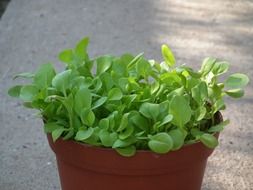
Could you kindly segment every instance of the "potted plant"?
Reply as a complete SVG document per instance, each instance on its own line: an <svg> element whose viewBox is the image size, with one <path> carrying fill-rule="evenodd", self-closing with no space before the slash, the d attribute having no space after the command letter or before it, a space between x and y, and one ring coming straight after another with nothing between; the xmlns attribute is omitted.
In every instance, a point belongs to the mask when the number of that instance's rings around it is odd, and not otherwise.
<svg viewBox="0 0 253 190"><path fill-rule="evenodd" d="M90 60L87 51L89 39L85 38L78 43L74 49L68 49L61 52L58 59L66 65L65 71L57 73L51 63L41 65L35 73L22 73L16 76L31 79L28 84L15 86L9 89L9 95L20 98L24 103L25 107L37 109L43 120L49 143L56 155L61 182L62 190L71 190L126 189L165 190L163 189L192 190L200 189L207 159L218 144L218 135L228 123L228 119L224 121L219 111L225 109L224 96L239 98L243 96L244 92L242 88L250 81L246 75L238 73L232 74L222 83L218 81L219 76L227 72L229 66L227 62L209 58L204 59L200 70L196 71L185 65L175 66L175 58L168 45L163 45L161 49L164 60L162 63L145 59L142 54L135 56L128 54L119 56L103 55Z"/></svg>

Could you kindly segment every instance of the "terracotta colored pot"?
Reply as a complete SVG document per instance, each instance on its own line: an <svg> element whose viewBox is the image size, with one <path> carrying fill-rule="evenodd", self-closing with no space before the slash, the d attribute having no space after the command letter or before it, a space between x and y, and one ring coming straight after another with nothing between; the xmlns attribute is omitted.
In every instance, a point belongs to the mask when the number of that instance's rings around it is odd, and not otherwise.
<svg viewBox="0 0 253 190"><path fill-rule="evenodd" d="M200 190L207 160L213 151L213 149L206 148L203 144L199 142L191 145L186 145L179 150L162 155L156 154L150 151L137 151L136 155L129 158L121 156L113 150L109 149L91 146L75 142L76 141L66 141L59 139L54 144L50 135L48 135L49 144L56 155L61 183L62 190L99 190L103 189L108 190L178 190Z"/></svg>

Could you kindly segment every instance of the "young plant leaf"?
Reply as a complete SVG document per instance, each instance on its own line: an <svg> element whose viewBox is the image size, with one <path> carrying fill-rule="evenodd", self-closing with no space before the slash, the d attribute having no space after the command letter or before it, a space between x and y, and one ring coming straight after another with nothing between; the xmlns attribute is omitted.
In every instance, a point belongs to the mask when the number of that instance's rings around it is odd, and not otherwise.
<svg viewBox="0 0 253 190"><path fill-rule="evenodd" d="M16 76L13 77L13 79L22 78L29 78L27 79L35 77L34 76L34 74L33 73L25 72L26 73L21 73L16 75Z"/></svg>
<svg viewBox="0 0 253 190"><path fill-rule="evenodd" d="M246 86L248 84L249 80L248 76L245 75L240 73L236 73L231 75L227 78L227 79L224 84L225 84L225 86L229 88L236 89L242 88Z"/></svg>
<svg viewBox="0 0 253 190"><path fill-rule="evenodd" d="M33 101L38 94L39 93L39 89L34 85L24 85L26 86L22 86L22 88L20 90L20 95L19 97L24 101Z"/></svg>
<svg viewBox="0 0 253 190"><path fill-rule="evenodd" d="M146 119L137 112L132 112L130 116L130 120L131 124L135 125L134 126L139 128L143 130L144 131L148 131L149 127L148 127L149 125L147 119Z"/></svg>
<svg viewBox="0 0 253 190"><path fill-rule="evenodd" d="M140 60L140 61L136 63L136 69L137 73L145 78L147 78L151 71L151 67L148 61L147 61L143 59Z"/></svg>
<svg viewBox="0 0 253 190"><path fill-rule="evenodd" d="M71 49L65 49L67 50L62 50L64 51L60 52L58 56L59 60L63 62L68 64L68 65L73 61L74 57L73 50Z"/></svg>
<svg viewBox="0 0 253 190"><path fill-rule="evenodd" d="M219 132L223 130L225 126L229 124L229 120L226 120L216 125L209 128L208 131L208 132L213 133Z"/></svg>
<svg viewBox="0 0 253 190"><path fill-rule="evenodd" d="M131 60L131 61L127 66L128 70L129 69L134 65L138 63L143 57L143 54L145 53L141 53L139 54L135 57L133 57L135 58Z"/></svg>
<svg viewBox="0 0 253 190"><path fill-rule="evenodd" d="M171 86L174 84L172 83L176 83L181 84L182 79L180 77L178 74L170 72L171 73L167 72L165 73L163 73L160 77L160 78L162 81L164 83Z"/></svg>
<svg viewBox="0 0 253 190"><path fill-rule="evenodd" d="M81 113L81 117L82 123L90 127L92 127L95 121L95 114L89 109L83 109Z"/></svg>
<svg viewBox="0 0 253 190"><path fill-rule="evenodd" d="M86 37L79 42L78 43L75 48L75 52L76 56L77 56L82 60L87 60L88 56L87 51L87 47L89 43L89 39L90 38Z"/></svg>
<svg viewBox="0 0 253 190"><path fill-rule="evenodd" d="M183 129L181 129L177 128L179 129L174 129L169 131L168 133L172 139L173 141L173 145L172 150L177 150L181 148L183 146L184 142L185 136L182 130Z"/></svg>
<svg viewBox="0 0 253 190"><path fill-rule="evenodd" d="M164 117L162 121L159 125L159 127L164 125L167 124L172 121L173 117L173 115L168 114L168 115Z"/></svg>
<svg viewBox="0 0 253 190"><path fill-rule="evenodd" d="M80 130L76 133L75 140L80 141L82 141L88 139L93 134L94 130L95 129L90 127L86 130L80 129L82 130Z"/></svg>
<svg viewBox="0 0 253 190"><path fill-rule="evenodd" d="M217 138L210 134L206 133L205 133L203 134L199 137L199 139L200 141L209 148L214 148L218 145L218 141Z"/></svg>
<svg viewBox="0 0 253 190"><path fill-rule="evenodd" d="M213 74L217 76L227 72L229 67L229 66L228 62L223 61L221 62L216 62L213 67L212 70Z"/></svg>
<svg viewBox="0 0 253 190"><path fill-rule="evenodd" d="M223 99L219 99L214 103L213 108L213 114L220 110L225 109L225 103Z"/></svg>
<svg viewBox="0 0 253 190"><path fill-rule="evenodd" d="M13 97L19 97L20 95L21 88L24 86L21 85L17 85L12 87L8 90L8 94Z"/></svg>
<svg viewBox="0 0 253 190"><path fill-rule="evenodd" d="M115 150L121 155L126 157L130 157L134 155L135 155L136 149L136 147L132 145L133 146L130 146L122 148L116 148Z"/></svg>
<svg viewBox="0 0 253 190"><path fill-rule="evenodd" d="M49 64L44 64L40 66L37 72L35 73L34 78L34 83L39 89L43 89L48 87L51 86L52 80L54 77L56 73L55 72L54 68L51 63L47 63Z"/></svg>
<svg viewBox="0 0 253 190"><path fill-rule="evenodd" d="M63 136L63 140L67 140L72 138L75 134L74 129L72 128L70 129L69 130L66 135Z"/></svg>
<svg viewBox="0 0 253 190"><path fill-rule="evenodd" d="M159 89L160 85L159 82L156 81L151 84L151 88L150 91L151 89L151 94L152 94L156 93Z"/></svg>
<svg viewBox="0 0 253 190"><path fill-rule="evenodd" d="M91 107L92 98L90 90L86 88L80 88L76 93L74 99L74 106L75 112L79 115L80 115L83 109L90 109Z"/></svg>
<svg viewBox="0 0 253 190"><path fill-rule="evenodd" d="M163 56L165 62L169 67L173 67L174 66L176 61L174 56L171 50L167 45L163 44L161 47L162 56Z"/></svg>
<svg viewBox="0 0 253 190"><path fill-rule="evenodd" d="M51 122L49 123L45 123L44 126L44 132L47 133L51 133L55 130L61 128L62 128L64 127L60 125L55 122Z"/></svg>
<svg viewBox="0 0 253 190"><path fill-rule="evenodd" d="M109 118L104 118L100 120L99 123L99 128L106 130L109 130L110 125L110 121Z"/></svg>
<svg viewBox="0 0 253 190"><path fill-rule="evenodd" d="M180 96L174 96L171 101L169 105L169 113L173 115L173 118L172 123L182 128L186 123L190 121L192 112L191 108L189 104L184 97Z"/></svg>
<svg viewBox="0 0 253 190"><path fill-rule="evenodd" d="M119 139L123 140L126 139L132 135L134 131L134 127L132 125L128 125L127 129L126 127L124 131L123 129L123 131L119 133Z"/></svg>
<svg viewBox="0 0 253 190"><path fill-rule="evenodd" d="M196 121L201 121L205 116L207 111L205 107L203 106L199 106L194 112L194 114Z"/></svg>
<svg viewBox="0 0 253 190"><path fill-rule="evenodd" d="M147 118L151 119L156 120L160 112L160 109L159 104L147 103L148 102L144 103L140 106L139 112L144 116Z"/></svg>
<svg viewBox="0 0 253 190"><path fill-rule="evenodd" d="M208 97L208 92L206 83L202 81L203 82L201 82L197 85L191 89L193 99L200 105L201 105L206 102L206 98Z"/></svg>
<svg viewBox="0 0 253 190"><path fill-rule="evenodd" d="M170 151L173 147L173 141L171 137L171 136L164 132L160 133L159 133L153 136L150 136L150 139L148 143L149 148L153 151L157 153L164 154Z"/></svg>
<svg viewBox="0 0 253 190"><path fill-rule="evenodd" d="M197 85L191 89L192 96L195 101L200 105L204 105L202 104L205 103L208 96L208 91L206 83L202 81L203 82L201 82Z"/></svg>
<svg viewBox="0 0 253 190"><path fill-rule="evenodd" d="M102 85L103 85L101 80L100 77L95 77L93 81L92 80L92 84L94 88L92 89L94 93L95 92L96 93L101 89Z"/></svg>
<svg viewBox="0 0 253 190"><path fill-rule="evenodd" d="M95 109L101 106L107 101L107 97L102 97L95 102L94 103L92 106L92 109Z"/></svg>
<svg viewBox="0 0 253 190"><path fill-rule="evenodd" d="M199 130L198 128L192 128L190 132L192 136L195 136L193 137L197 138L202 135L204 134L204 132Z"/></svg>
<svg viewBox="0 0 253 190"><path fill-rule="evenodd" d="M101 82L102 80L103 86L104 86L106 91L109 91L115 84L115 83L112 78L111 74L107 73L109 72L105 72L100 75Z"/></svg>
<svg viewBox="0 0 253 190"><path fill-rule="evenodd" d="M99 137L103 146L108 147L112 147L115 141L117 140L118 136L116 132L110 133L106 130L108 129L104 129L99 132Z"/></svg>
<svg viewBox="0 0 253 190"><path fill-rule="evenodd" d="M92 134L87 134L87 138L86 136L84 140L81 141L87 144L90 144L96 146L101 146L101 142L99 140L99 134L98 136L99 132L99 128L98 127L94 127L93 129L92 127L93 131ZM91 133L89 132L87 131L87 133Z"/></svg>
<svg viewBox="0 0 253 190"><path fill-rule="evenodd" d="M128 121L129 113L125 113L122 118L119 126L117 130L117 132L118 132L122 131L128 127L130 126L128 124L130 123Z"/></svg>
<svg viewBox="0 0 253 190"><path fill-rule="evenodd" d="M207 57L209 58L205 58L203 61L200 72L202 75L202 76L206 76L213 68L215 64L216 60L215 58Z"/></svg>
<svg viewBox="0 0 253 190"><path fill-rule="evenodd" d="M244 90L242 89L231 89L224 92L229 96L233 98L240 98L244 96Z"/></svg>
<svg viewBox="0 0 253 190"><path fill-rule="evenodd" d="M72 71L71 70L68 70L64 71L58 74L53 78L52 83L53 87L57 88L56 89L64 94L64 96L67 96L66 90L70 87L71 75Z"/></svg>
<svg viewBox="0 0 253 190"><path fill-rule="evenodd" d="M131 137L123 140L119 139L118 139L115 141L112 147L113 148L122 148L127 147L135 143L136 142L136 138L135 137Z"/></svg>
<svg viewBox="0 0 253 190"><path fill-rule="evenodd" d="M120 99L124 96L123 95L120 89L118 88L112 88L108 93L108 100L112 101L117 100L122 100Z"/></svg>
<svg viewBox="0 0 253 190"><path fill-rule="evenodd" d="M54 142L59 138L66 129L62 127L63 128L58 128L53 131L52 130L52 134L53 142Z"/></svg>
<svg viewBox="0 0 253 190"><path fill-rule="evenodd" d="M107 71L111 66L112 65L113 57L108 55L109 56L102 56L98 58L97 57L96 63L97 61L97 70L96 74L98 75L103 73Z"/></svg>

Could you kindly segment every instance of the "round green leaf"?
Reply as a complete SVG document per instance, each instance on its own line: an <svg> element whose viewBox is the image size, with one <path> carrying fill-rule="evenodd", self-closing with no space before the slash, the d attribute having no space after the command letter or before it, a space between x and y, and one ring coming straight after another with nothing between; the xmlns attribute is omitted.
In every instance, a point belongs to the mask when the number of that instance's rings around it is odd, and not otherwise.
<svg viewBox="0 0 253 190"><path fill-rule="evenodd" d="M98 75L103 73L107 71L111 66L113 58L112 56L106 55L104 56L102 56L96 59L97 65L97 70L96 74Z"/></svg>
<svg viewBox="0 0 253 190"><path fill-rule="evenodd" d="M129 146L135 143L136 141L135 137L130 137L128 138L123 140L119 139L116 140L113 145L112 148L124 148Z"/></svg>
<svg viewBox="0 0 253 190"><path fill-rule="evenodd" d="M172 121L173 117L172 115L168 114L169 115L165 116L159 125L159 126L163 126L163 125L167 124Z"/></svg>
<svg viewBox="0 0 253 190"><path fill-rule="evenodd" d="M92 97L91 94L90 90L86 88L80 88L76 93L74 99L74 108L77 114L80 115L81 115L81 113L84 108L87 109L91 108Z"/></svg>
<svg viewBox="0 0 253 190"><path fill-rule="evenodd" d="M211 71L215 64L216 60L215 58L207 57L209 58L205 58L203 61L200 72L202 75L203 76L205 76Z"/></svg>
<svg viewBox="0 0 253 190"><path fill-rule="evenodd" d="M123 96L123 95L120 89L118 88L113 88L109 91L108 96L108 100L120 100Z"/></svg>
<svg viewBox="0 0 253 190"><path fill-rule="evenodd" d="M149 127L147 119L141 115L140 114L139 112L131 112L130 119L131 124L140 129L144 131L148 131L149 129Z"/></svg>
<svg viewBox="0 0 253 190"><path fill-rule="evenodd" d="M39 92L38 88L34 85L25 85L27 86L23 86L20 91L20 98L25 101L33 101L35 97Z"/></svg>
<svg viewBox="0 0 253 190"><path fill-rule="evenodd" d="M22 85L19 85L11 87L8 91L8 94L13 97L19 97L20 96L20 92L22 87Z"/></svg>
<svg viewBox="0 0 253 190"><path fill-rule="evenodd" d="M214 148L218 145L218 141L217 138L210 134L206 133L204 134L202 134L199 138L200 141L209 148Z"/></svg>
<svg viewBox="0 0 253 190"><path fill-rule="evenodd" d="M128 119L129 113L125 113L121 119L121 121L119 126L117 130L117 132L118 132L122 131L128 127Z"/></svg>
<svg viewBox="0 0 253 190"><path fill-rule="evenodd" d="M118 136L116 132L110 133L105 129L101 130L99 133L99 137L103 146L108 147L112 147L114 143L117 139Z"/></svg>
<svg viewBox="0 0 253 190"><path fill-rule="evenodd" d="M212 70L213 74L216 75L220 75L227 72L228 68L229 68L229 64L227 62L223 61L221 62L216 62L213 67Z"/></svg>
<svg viewBox="0 0 253 190"><path fill-rule="evenodd" d="M171 137L171 136L164 132L162 132L150 137L150 139L148 143L149 148L153 151L157 153L164 154L170 151L173 147L173 141Z"/></svg>
<svg viewBox="0 0 253 190"><path fill-rule="evenodd" d="M203 82L201 82L191 89L193 99L200 105L201 105L206 102L206 98L208 97L208 90L207 85L206 83L202 81Z"/></svg>
<svg viewBox="0 0 253 190"><path fill-rule="evenodd" d="M184 134L182 130L178 129L174 129L168 132L168 134L169 134L173 141L173 146L172 150L177 150L183 146L184 142L185 135Z"/></svg>
<svg viewBox="0 0 253 190"><path fill-rule="evenodd" d="M191 108L189 104L183 96L174 96L171 101L169 107L169 113L173 115L173 118L172 123L173 123L177 126L182 127L188 122L190 121L191 116L192 112Z"/></svg>
<svg viewBox="0 0 253 190"><path fill-rule="evenodd" d="M99 123L99 127L102 129L108 130L110 126L109 121L109 119L108 118L104 118L100 120Z"/></svg>
<svg viewBox="0 0 253 190"><path fill-rule="evenodd" d="M239 98L243 96L244 94L244 90L242 89L231 89L224 92L229 96L233 98Z"/></svg>
<svg viewBox="0 0 253 190"><path fill-rule="evenodd" d="M83 123L84 124L90 127L93 126L93 125L95 121L95 114L89 109L83 109L81 113L81 119Z"/></svg>
<svg viewBox="0 0 253 190"><path fill-rule="evenodd" d="M88 139L93 134L94 130L95 129L90 127L86 130L80 130L76 133L75 140L80 141L82 141Z"/></svg>
<svg viewBox="0 0 253 190"><path fill-rule="evenodd" d="M141 114L147 118L149 118L155 120L156 120L156 119L158 116L160 112L160 109L159 104L155 104L146 102L141 105L139 110Z"/></svg>
<svg viewBox="0 0 253 190"><path fill-rule="evenodd" d="M207 111L205 107L203 106L201 106L197 108L194 112L194 116L196 120L197 121L201 121L205 116Z"/></svg>
<svg viewBox="0 0 253 190"><path fill-rule="evenodd" d="M125 130L120 133L119 134L119 138L123 140L127 138L132 135L134 131L134 127L132 125L128 125L128 126Z"/></svg>
<svg viewBox="0 0 253 190"><path fill-rule="evenodd" d="M244 74L239 73L235 73L235 74L230 75L227 80L226 80L224 84L225 84L226 87L235 89L244 87L248 84L249 80L248 76Z"/></svg>
<svg viewBox="0 0 253 190"><path fill-rule="evenodd" d="M55 75L55 71L53 65L50 63L45 64L41 65L37 71L34 76L34 83L39 89L43 89L48 87L51 86L52 80L53 79Z"/></svg>
<svg viewBox="0 0 253 190"><path fill-rule="evenodd" d="M121 155L126 157L130 157L134 155L136 151L136 147L132 145L133 146L130 146L122 148L116 148L116 151Z"/></svg>
<svg viewBox="0 0 253 190"><path fill-rule="evenodd" d="M65 71L64 71L60 73L59 73L53 78L52 83L53 87L55 87L58 91L62 92L66 97L66 91L69 87L71 83L70 80L71 82L71 75L72 71L71 70L67 70Z"/></svg>

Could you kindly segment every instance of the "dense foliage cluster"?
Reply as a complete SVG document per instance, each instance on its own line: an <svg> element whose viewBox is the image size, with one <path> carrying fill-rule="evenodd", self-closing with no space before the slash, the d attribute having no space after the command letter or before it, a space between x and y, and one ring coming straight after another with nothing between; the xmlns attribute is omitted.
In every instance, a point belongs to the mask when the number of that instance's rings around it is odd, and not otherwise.
<svg viewBox="0 0 253 190"><path fill-rule="evenodd" d="M128 156L134 155L136 150L145 150L149 149L157 153L165 153L179 149L185 144L201 141L209 148L213 148L219 144L214 134L222 130L228 121L217 123L215 119L215 114L226 107L222 98L226 95L236 98L243 96L244 92L242 88L250 81L246 75L238 73L232 74L222 83L218 82L218 77L228 71L229 63L222 61L218 61L213 58L206 58L203 62L201 69L197 71L183 65L175 67L175 58L168 46L162 45L162 54L165 62L159 63L153 60L146 60L141 53L136 56L125 54L119 57L109 55L105 55L90 59L87 53L88 38L84 38L77 44L75 48L62 51L59 55L59 60L66 64L66 69L58 74L51 63L41 65L35 74L27 73L20 73L17 77L31 78L31 82L26 85L19 85L12 87L9 91L10 95L22 99L26 107L38 109L44 121L45 132L51 133L54 141L61 137L65 139L71 139L88 144L116 149L121 155Z"/></svg>

